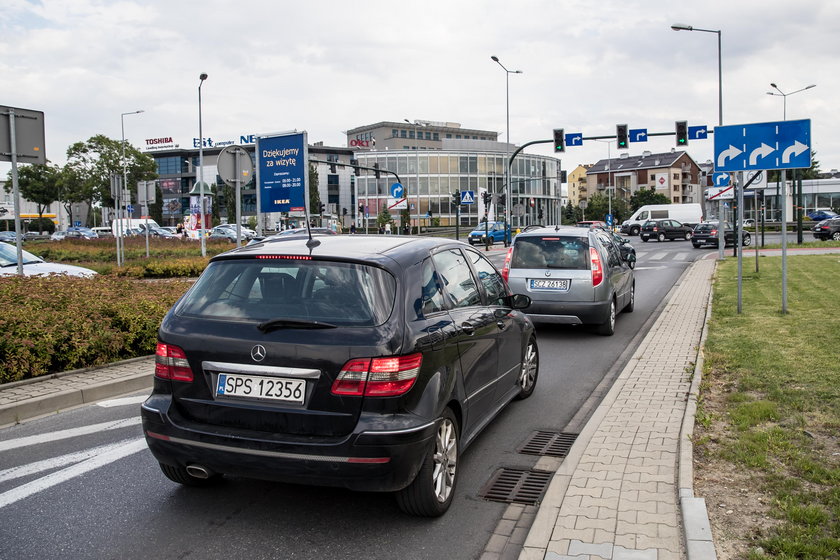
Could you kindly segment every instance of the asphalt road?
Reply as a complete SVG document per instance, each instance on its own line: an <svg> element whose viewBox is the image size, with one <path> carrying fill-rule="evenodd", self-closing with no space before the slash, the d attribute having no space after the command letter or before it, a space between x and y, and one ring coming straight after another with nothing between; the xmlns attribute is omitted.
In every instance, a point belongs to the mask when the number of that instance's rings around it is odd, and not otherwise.
<svg viewBox="0 0 840 560"><path fill-rule="evenodd" d="M617 374L669 290L692 260L717 251L693 249L688 242L643 243L632 237L639 255L635 313L619 315L614 337L601 337L581 327L538 326L541 367L537 389L531 399L511 404L463 455L455 502L443 519L416 519L401 514L390 495L353 493L348 491L280 484L229 477L219 488L185 489L167 480L144 445L139 420L139 403L145 395L88 406L0 431L0 558L230 558L387 558L424 559L432 557L478 558L507 505L482 499L479 492L499 467L532 467L538 458L515 451L536 430L562 431L598 402L601 381ZM504 253L495 250L490 257L500 265Z"/></svg>

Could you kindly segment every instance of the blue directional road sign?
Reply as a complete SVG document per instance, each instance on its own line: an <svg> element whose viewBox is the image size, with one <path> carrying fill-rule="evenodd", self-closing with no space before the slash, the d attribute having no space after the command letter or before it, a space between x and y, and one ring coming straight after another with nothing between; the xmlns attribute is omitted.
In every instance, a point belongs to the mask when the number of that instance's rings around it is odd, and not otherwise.
<svg viewBox="0 0 840 560"><path fill-rule="evenodd" d="M566 146L583 146L583 133L570 133L565 135L565 140Z"/></svg>
<svg viewBox="0 0 840 560"><path fill-rule="evenodd" d="M133 213L134 209L133 205L132 204L128 204L126 207L126 211L130 214Z"/></svg>
<svg viewBox="0 0 840 560"><path fill-rule="evenodd" d="M466 191L461 191L461 204L474 204L475 200L474 191L468 190L464 190Z"/></svg>
<svg viewBox="0 0 840 560"><path fill-rule="evenodd" d="M715 172L713 175L713 186L718 187L728 186L730 182L730 177L729 173Z"/></svg>
<svg viewBox="0 0 840 560"><path fill-rule="evenodd" d="M707 139L707 128L705 124L700 126L692 126L688 127L688 136L689 140L698 140Z"/></svg>
<svg viewBox="0 0 840 560"><path fill-rule="evenodd" d="M716 127L714 136L715 152L715 170L720 171L737 171L811 168L810 137L811 123L809 118L804 120L770 122Z"/></svg>
<svg viewBox="0 0 840 560"><path fill-rule="evenodd" d="M404 189L402 184L398 183L391 184L391 196L396 199L403 198Z"/></svg>
<svg viewBox="0 0 840 560"><path fill-rule="evenodd" d="M647 129L630 129L629 132L629 142L647 142L648 138Z"/></svg>
<svg viewBox="0 0 840 560"><path fill-rule="evenodd" d="M605 221L608 226L612 226L613 224L613 214L606 214L605 219Z"/></svg>

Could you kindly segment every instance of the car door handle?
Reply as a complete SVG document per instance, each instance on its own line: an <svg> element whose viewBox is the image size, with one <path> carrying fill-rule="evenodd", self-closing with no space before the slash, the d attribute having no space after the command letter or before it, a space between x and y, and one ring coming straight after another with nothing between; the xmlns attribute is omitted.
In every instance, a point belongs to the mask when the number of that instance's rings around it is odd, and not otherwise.
<svg viewBox="0 0 840 560"><path fill-rule="evenodd" d="M463 322L460 326L462 331L467 334L470 335L474 334L475 330L475 327L471 324L467 322Z"/></svg>
<svg viewBox="0 0 840 560"><path fill-rule="evenodd" d="M498 327L498 328L503 330L505 327L505 322L500 320L496 323Z"/></svg>

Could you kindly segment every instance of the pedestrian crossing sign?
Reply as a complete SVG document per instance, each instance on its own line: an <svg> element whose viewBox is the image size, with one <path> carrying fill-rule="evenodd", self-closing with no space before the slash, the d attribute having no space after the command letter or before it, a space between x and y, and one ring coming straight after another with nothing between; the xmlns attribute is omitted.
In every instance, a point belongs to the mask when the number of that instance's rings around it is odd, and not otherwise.
<svg viewBox="0 0 840 560"><path fill-rule="evenodd" d="M475 200L474 191L469 190L461 191L461 204L474 204Z"/></svg>

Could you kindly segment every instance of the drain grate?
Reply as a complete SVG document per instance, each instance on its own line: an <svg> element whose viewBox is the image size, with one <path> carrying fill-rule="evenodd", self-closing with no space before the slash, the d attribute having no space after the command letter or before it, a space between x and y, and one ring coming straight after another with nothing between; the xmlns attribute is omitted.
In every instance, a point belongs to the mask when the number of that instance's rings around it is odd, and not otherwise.
<svg viewBox="0 0 840 560"><path fill-rule="evenodd" d="M524 454L545 456L566 457L578 434L561 432L539 431L535 431L528 439L517 451Z"/></svg>
<svg viewBox="0 0 840 560"><path fill-rule="evenodd" d="M524 469L510 468L500 468L480 492L481 497L488 500L506 503L514 503L528 505L537 505L543 496L554 473Z"/></svg>

